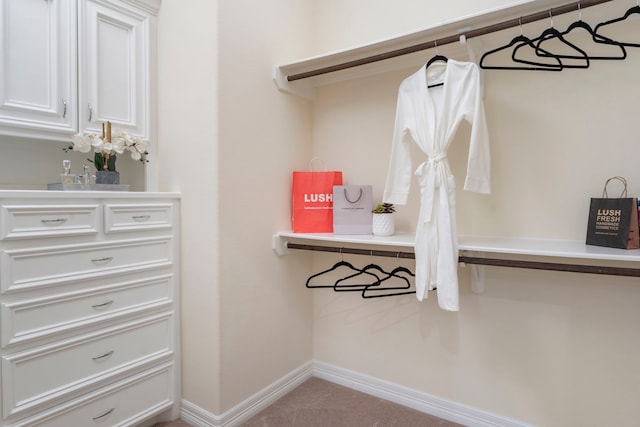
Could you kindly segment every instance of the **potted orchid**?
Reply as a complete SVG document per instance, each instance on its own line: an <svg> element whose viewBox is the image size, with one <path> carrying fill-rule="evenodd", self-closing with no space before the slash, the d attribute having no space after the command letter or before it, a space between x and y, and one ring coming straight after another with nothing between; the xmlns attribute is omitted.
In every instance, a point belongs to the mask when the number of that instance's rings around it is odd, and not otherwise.
<svg viewBox="0 0 640 427"><path fill-rule="evenodd" d="M117 154L122 154L128 150L132 159L137 160L143 163L147 163L148 147L148 142L143 140L137 136L133 136L122 130L111 132L111 123L107 122L106 130L103 123L103 131L102 136L90 133L84 134L78 134L72 137L71 145L63 150L66 151L77 151L83 153L88 153L93 150L94 152L94 159L87 159L93 163L96 169L96 183L111 184L119 184L119 172L116 171L116 166Z"/></svg>

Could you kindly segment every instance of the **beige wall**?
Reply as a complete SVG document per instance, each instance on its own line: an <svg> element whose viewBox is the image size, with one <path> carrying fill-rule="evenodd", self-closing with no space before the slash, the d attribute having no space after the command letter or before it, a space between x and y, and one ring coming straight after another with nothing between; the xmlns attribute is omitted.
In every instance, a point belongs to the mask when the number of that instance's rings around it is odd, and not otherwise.
<svg viewBox="0 0 640 427"><path fill-rule="evenodd" d="M391 2L380 0L325 0L313 2L313 43L314 55L361 45L403 34L416 30L436 26L442 23L481 13L502 6L517 2L502 0L469 0L441 1L433 0L425 1L403 0Z"/></svg>
<svg viewBox="0 0 640 427"><path fill-rule="evenodd" d="M400 0L385 9L385 2L273 0L268 2L238 0L224 2L163 0L160 19L159 116L160 189L183 192L183 363L184 399L219 415L312 358L515 419L544 426L630 425L638 396L640 345L631 326L639 323L640 288L633 279L487 268L485 293L471 294L467 269L461 269L461 312L452 314L439 309L433 297L419 304L413 296L365 301L356 296L303 288L307 276L336 262L331 255L274 256L270 246L271 233L289 228L290 172L305 168L312 155L324 157L329 165L343 170L348 183L372 184L379 199L386 174L397 87L410 69L319 88L314 103L277 92L271 80L271 66L329 50L341 49L480 11L477 2L431 2ZM599 194L604 179L617 173L630 179L632 195L640 192L640 174L636 165L634 119L640 91L634 72L640 65L640 53L630 50L627 61L594 63L590 69L549 73L485 71L487 112L492 144L493 195L458 194L460 231L475 234L583 239L588 198ZM463 127L449 155L459 183L463 182L468 130ZM592 23L621 15L630 5L614 4L584 10L584 19ZM413 231L418 199L414 188L409 205L398 210L399 228ZM519 32L516 28L474 42L479 51L506 43ZM545 28L543 24L524 27L533 36ZM555 18L556 27L563 28L570 18ZM353 256L350 260L363 265L370 260ZM508 3L495 1L482 8Z"/></svg>
<svg viewBox="0 0 640 427"><path fill-rule="evenodd" d="M637 365L640 346L634 326L640 321L640 290L636 279L496 268L486 268L486 291L479 295L471 293L468 269L461 269L461 312L452 314L439 309L433 296L420 304L413 296L364 301L357 295L338 294L324 290L314 291L314 359L417 389L430 394L535 425L568 426L630 425L636 422L634 401L640 398L640 370ZM463 192L469 132L468 127L461 128L448 156L458 183L458 220L460 233L503 236L584 239L589 197L598 196L607 177L620 174L629 178L631 195L640 195L636 120L640 87L635 73L640 68L640 51L630 49L627 61L593 62L589 69L558 72L485 71L486 106L491 139L493 195L483 196ZM402 79L416 70L410 69L319 88L313 110L313 152L344 173L345 181L352 184L374 184L374 200L382 196L390 145L397 89ZM394 2L393 9L367 8L357 2L316 2L315 37L330 49L338 49L341 37L353 44L386 36L389 26L399 33L434 23L425 9L434 9L434 4L411 0ZM593 24L621 15L634 3L587 8L582 19ZM409 206L399 207L400 231L414 230L418 197L414 181ZM480 51L507 44L520 30L514 29L473 41ZM462 9L462 2L438 2L440 15L472 13L471 3ZM334 255L316 255L313 272L327 268L337 260ZM577 14L553 19L556 27L561 29L577 18ZM549 24L524 26L525 35L536 36ZM368 257L350 256L348 260L361 267L369 262ZM628 27L622 38L639 35ZM433 55L433 51L424 53L424 63ZM380 260L382 264L391 267L397 263ZM447 56L447 46L439 50Z"/></svg>
<svg viewBox="0 0 640 427"><path fill-rule="evenodd" d="M219 24L220 37L219 76L220 218L221 386L222 409L226 410L308 361L312 359L311 336L311 295L302 285L309 270L304 256L298 259L279 259L271 249L271 234L290 225L289 193L292 168L305 168L310 155L310 109L307 101L279 93L270 79L272 65L282 59L304 54L308 41L308 23L310 15L309 3L296 0L277 0L266 2L248 0L220 1Z"/></svg>
<svg viewBox="0 0 640 427"><path fill-rule="evenodd" d="M162 4L159 20L159 59L158 63L159 99L159 190L164 191L180 191L182 195L181 229L182 297L182 352L183 398L214 414L220 414L220 386L219 251L219 199L218 146L219 138L217 126L219 105L217 73L218 59L217 3L205 0L191 0L188 5L183 1L165 0Z"/></svg>
<svg viewBox="0 0 640 427"><path fill-rule="evenodd" d="M305 54L310 9L306 3L293 0L262 2L236 0L229 2L163 0L159 25L159 78L160 190L182 191L182 271L183 391L184 399L217 416L311 359L311 294L299 286L309 270L307 257L280 260L271 249L271 235L289 225L289 188L292 167L304 167L311 154L309 102L280 94L270 80L272 63Z"/></svg>

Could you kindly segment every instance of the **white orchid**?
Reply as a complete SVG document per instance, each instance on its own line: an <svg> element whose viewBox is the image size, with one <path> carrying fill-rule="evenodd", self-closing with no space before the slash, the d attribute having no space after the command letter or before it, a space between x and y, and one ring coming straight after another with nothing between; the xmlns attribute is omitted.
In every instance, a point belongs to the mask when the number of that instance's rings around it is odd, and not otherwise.
<svg viewBox="0 0 640 427"><path fill-rule="evenodd" d="M72 137L72 145L68 148L82 153L87 153L91 151L92 147L91 140L81 134L77 134Z"/></svg>
<svg viewBox="0 0 640 427"><path fill-rule="evenodd" d="M72 144L63 150L66 152L70 150L88 154L93 148L95 154L93 162L98 170L108 169L115 170L115 158L116 154L122 154L127 150L131 152L131 159L144 163L148 162L147 157L149 144L148 142L136 136L132 136L124 131L120 130L113 133L110 141L96 134L78 134L73 136L71 140Z"/></svg>
<svg viewBox="0 0 640 427"><path fill-rule="evenodd" d="M104 143L104 141L100 136L92 134L88 134L84 137L86 138L90 141L91 145L95 148L97 147L101 147Z"/></svg>

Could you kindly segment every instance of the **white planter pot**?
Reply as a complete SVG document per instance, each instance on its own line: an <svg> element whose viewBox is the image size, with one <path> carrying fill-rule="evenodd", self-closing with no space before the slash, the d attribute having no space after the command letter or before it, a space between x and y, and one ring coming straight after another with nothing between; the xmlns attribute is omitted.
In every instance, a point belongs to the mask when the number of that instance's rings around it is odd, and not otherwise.
<svg viewBox="0 0 640 427"><path fill-rule="evenodd" d="M373 213L373 222L372 226L373 234L377 236L392 236L395 232L395 228L394 213Z"/></svg>

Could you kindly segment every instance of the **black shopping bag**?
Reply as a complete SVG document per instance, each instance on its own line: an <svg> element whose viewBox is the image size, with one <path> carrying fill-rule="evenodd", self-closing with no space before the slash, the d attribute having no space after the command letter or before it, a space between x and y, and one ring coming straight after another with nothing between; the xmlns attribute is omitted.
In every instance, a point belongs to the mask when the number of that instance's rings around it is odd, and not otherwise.
<svg viewBox="0 0 640 427"><path fill-rule="evenodd" d="M624 178L616 176L608 179L605 184L602 198L591 198L587 230L586 244L591 245L625 249L635 249L640 248L640 238L638 218L637 198L627 198L627 183ZM612 180L620 181L624 187L620 198L608 198L607 187Z"/></svg>

